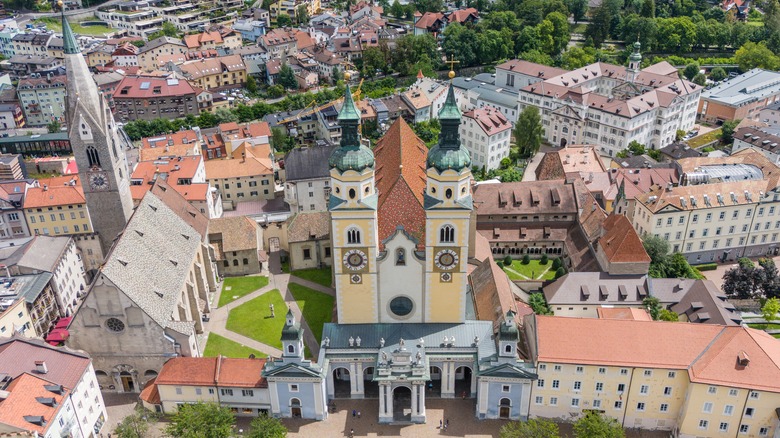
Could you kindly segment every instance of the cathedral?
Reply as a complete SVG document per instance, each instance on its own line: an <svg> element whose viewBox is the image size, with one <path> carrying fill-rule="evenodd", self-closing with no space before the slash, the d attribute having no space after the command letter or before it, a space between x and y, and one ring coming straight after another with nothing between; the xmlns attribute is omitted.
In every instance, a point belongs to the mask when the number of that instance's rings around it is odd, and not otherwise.
<svg viewBox="0 0 780 438"><path fill-rule="evenodd" d="M459 139L461 115L451 86L439 116L442 129L438 143L429 151L403 120L399 118L372 150L362 142L359 129L360 115L348 88L338 119L342 129L342 140L329 159L332 191L329 202L338 323L326 323L317 364L303 360L300 327L289 315L282 338L286 358L269 363L264 373L274 391L272 415L324 419L327 415L327 401L340 398L370 399L377 403L379 423L426 422L426 397L476 399L476 417L526 419L535 372L531 364L518 359L519 333L513 310L485 317L480 314L470 273L480 269L477 259L471 190L471 158ZM293 380L307 372L306 390ZM489 256L482 259L488 270L492 260Z"/></svg>

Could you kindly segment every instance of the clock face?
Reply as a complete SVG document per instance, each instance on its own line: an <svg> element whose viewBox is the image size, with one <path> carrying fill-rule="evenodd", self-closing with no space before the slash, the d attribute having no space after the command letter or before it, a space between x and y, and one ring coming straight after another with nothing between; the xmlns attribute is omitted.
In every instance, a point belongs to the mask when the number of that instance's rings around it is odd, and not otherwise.
<svg viewBox="0 0 780 438"><path fill-rule="evenodd" d="M357 271L361 270L366 267L367 262L367 258L366 254L362 251L357 249L352 249L345 253L343 260L345 266L349 269L353 271Z"/></svg>
<svg viewBox="0 0 780 438"><path fill-rule="evenodd" d="M93 173L89 175L89 185L92 190L104 190L109 188L108 179L104 173Z"/></svg>
<svg viewBox="0 0 780 438"><path fill-rule="evenodd" d="M435 257L435 262L437 267L442 270L450 270L454 268L457 264L459 259L458 254L454 251L450 249L445 249L438 252Z"/></svg>

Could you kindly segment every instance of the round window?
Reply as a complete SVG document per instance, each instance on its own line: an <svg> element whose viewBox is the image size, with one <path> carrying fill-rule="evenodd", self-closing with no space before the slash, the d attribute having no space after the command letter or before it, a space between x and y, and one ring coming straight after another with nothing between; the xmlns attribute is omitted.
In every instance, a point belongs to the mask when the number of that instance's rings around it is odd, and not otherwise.
<svg viewBox="0 0 780 438"><path fill-rule="evenodd" d="M409 315L412 311L414 306L413 301L409 298L404 296L400 296L391 300L389 306L392 313L397 316L401 317Z"/></svg>
<svg viewBox="0 0 780 438"><path fill-rule="evenodd" d="M109 318L106 322L106 326L110 331L115 332L122 332L125 328L125 324L120 320L116 318Z"/></svg>
<svg viewBox="0 0 780 438"><path fill-rule="evenodd" d="M356 191L352 188L350 188L348 194L350 199L354 199L356 195Z"/></svg>

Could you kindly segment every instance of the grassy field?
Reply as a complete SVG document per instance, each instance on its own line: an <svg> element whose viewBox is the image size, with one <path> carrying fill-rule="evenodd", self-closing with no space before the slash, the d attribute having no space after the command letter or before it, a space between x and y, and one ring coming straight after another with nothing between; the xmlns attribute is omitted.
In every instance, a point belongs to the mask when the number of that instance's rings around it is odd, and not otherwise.
<svg viewBox="0 0 780 438"><path fill-rule="evenodd" d="M322 285L326 287L331 287L331 270L330 266L325 268L319 269L315 268L311 269L298 270L291 272L291 275Z"/></svg>
<svg viewBox="0 0 780 438"><path fill-rule="evenodd" d="M318 342L321 342L323 327L324 323L331 322L333 311L334 297L294 283L289 283L288 287L301 310L303 316L313 333Z"/></svg>
<svg viewBox="0 0 780 438"><path fill-rule="evenodd" d="M280 337L282 329L285 323L285 318L287 307L278 289L274 289L235 308L230 311L226 325L227 329L273 347L282 348ZM270 303L274 305L275 317L271 319L269 307Z"/></svg>
<svg viewBox="0 0 780 438"><path fill-rule="evenodd" d="M117 30L106 26L95 25L97 26L83 26L75 22L69 21L72 30L75 34L97 36L114 33ZM46 24L47 29L59 33L63 32L60 18L41 18L33 22Z"/></svg>
<svg viewBox="0 0 780 438"><path fill-rule="evenodd" d="M531 279L550 280L555 278L555 272L552 268L552 260L549 260L546 265L541 265L539 260L531 259L528 264L522 264L522 260L514 260L510 268L504 267L504 270L511 280L526 280ZM543 270L550 268L549 269L542 275ZM500 260L496 262L501 262Z"/></svg>
<svg viewBox="0 0 780 438"><path fill-rule="evenodd" d="M249 276L245 277L231 277L225 278L219 300L218 307L221 307L256 290L268 285L269 279L263 276ZM230 290L226 290L229 286Z"/></svg>
<svg viewBox="0 0 780 438"><path fill-rule="evenodd" d="M697 148L702 146L706 144L719 139L722 133L722 129L719 128L699 136L685 142L692 148Z"/></svg>
<svg viewBox="0 0 780 438"><path fill-rule="evenodd" d="M579 23L577 24L571 24L570 27L570 32L573 33L580 34L584 34L588 25L585 23Z"/></svg>
<svg viewBox="0 0 780 438"><path fill-rule="evenodd" d="M219 355L235 358L247 358L250 354L254 354L257 357L267 357L266 355L258 351L221 336L214 333L209 333L206 347L204 351L204 357L215 357Z"/></svg>

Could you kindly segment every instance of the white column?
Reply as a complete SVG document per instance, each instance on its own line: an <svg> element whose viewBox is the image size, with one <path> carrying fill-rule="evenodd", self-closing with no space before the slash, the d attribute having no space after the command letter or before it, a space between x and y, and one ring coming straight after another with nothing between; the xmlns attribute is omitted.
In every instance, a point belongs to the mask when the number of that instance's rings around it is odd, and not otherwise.
<svg viewBox="0 0 780 438"><path fill-rule="evenodd" d="M386 408L386 414L391 417L393 417L394 410L393 401L393 390L389 385L386 389L388 393L388 398Z"/></svg>
<svg viewBox="0 0 780 438"><path fill-rule="evenodd" d="M417 397L418 399L418 389L419 385L412 385L411 398L411 405L412 415L416 415L417 414L418 406Z"/></svg>
<svg viewBox="0 0 780 438"><path fill-rule="evenodd" d="M335 389L335 384L334 379L333 372L332 370L328 372L327 381L327 392L329 397L332 398L334 397Z"/></svg>
<svg viewBox="0 0 780 438"><path fill-rule="evenodd" d="M358 362L356 365L356 374L357 392L360 396L364 395L364 380L363 371L364 371L362 362Z"/></svg>
<svg viewBox="0 0 780 438"><path fill-rule="evenodd" d="M426 388L424 384L419 386L419 403L418 405L419 415L425 415L425 394Z"/></svg>
<svg viewBox="0 0 780 438"><path fill-rule="evenodd" d="M379 415L382 416L385 412L385 405L386 407L385 398L385 385L380 385L379 388L379 401L380 399Z"/></svg>
<svg viewBox="0 0 780 438"><path fill-rule="evenodd" d="M350 391L352 397L358 393L357 375L355 363L350 363L349 367L350 379Z"/></svg>

